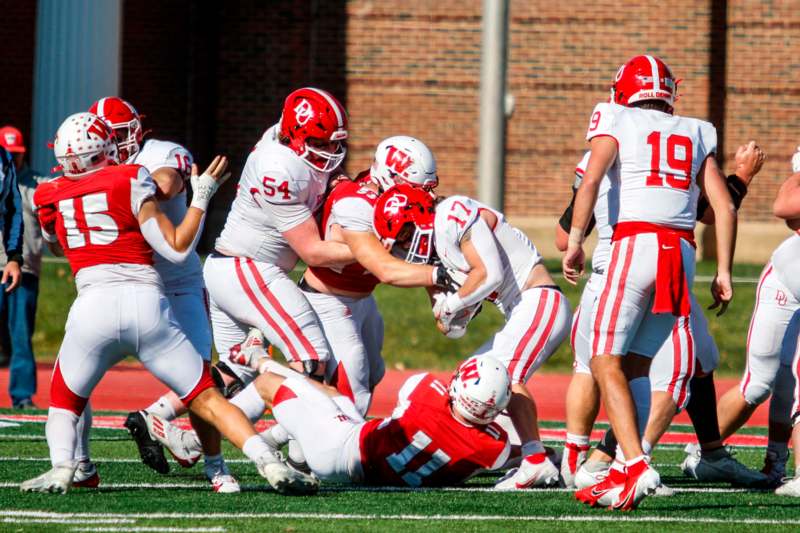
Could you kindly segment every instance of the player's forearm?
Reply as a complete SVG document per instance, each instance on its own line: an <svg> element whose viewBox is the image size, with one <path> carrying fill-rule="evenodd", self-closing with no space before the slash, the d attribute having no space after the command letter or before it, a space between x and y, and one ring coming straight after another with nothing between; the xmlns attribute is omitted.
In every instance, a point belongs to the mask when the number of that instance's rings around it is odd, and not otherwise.
<svg viewBox="0 0 800 533"><path fill-rule="evenodd" d="M586 175L576 195L575 206L573 211L572 224L570 234L584 235L591 219L593 208L597 201L600 183L600 178Z"/></svg>
<svg viewBox="0 0 800 533"><path fill-rule="evenodd" d="M717 243L717 254L718 272L729 274L731 273L737 230L737 213L734 206L731 204L725 209L715 209L715 231Z"/></svg>
<svg viewBox="0 0 800 533"><path fill-rule="evenodd" d="M332 241L324 241L320 240L311 244L299 254L298 254L307 265L317 267L339 267L353 263L355 259L349 247L345 244Z"/></svg>
<svg viewBox="0 0 800 533"><path fill-rule="evenodd" d="M393 257L387 253L385 260L379 261L374 261L372 270L365 265L361 264L374 275L383 283L398 287L412 288L413 287L429 287L434 285L433 280L434 267L427 265L420 265L410 264Z"/></svg>
<svg viewBox="0 0 800 533"><path fill-rule="evenodd" d="M190 207L181 223L174 229L174 236L171 242L167 241L176 252L184 252L191 251L194 247L201 232L205 216L205 212L195 207Z"/></svg>

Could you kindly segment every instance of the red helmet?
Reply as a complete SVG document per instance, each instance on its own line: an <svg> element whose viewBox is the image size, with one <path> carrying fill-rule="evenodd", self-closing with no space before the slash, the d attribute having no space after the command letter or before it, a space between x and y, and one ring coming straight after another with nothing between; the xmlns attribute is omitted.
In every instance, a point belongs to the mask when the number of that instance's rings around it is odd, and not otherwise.
<svg viewBox="0 0 800 533"><path fill-rule="evenodd" d="M627 106L633 103L648 100L657 100L668 103L670 113L676 97L677 83L668 66L659 58L649 55L640 55L631 59L618 69L612 89L612 100L619 105Z"/></svg>
<svg viewBox="0 0 800 533"><path fill-rule="evenodd" d="M280 121L280 136L288 141L288 146L315 170L327 172L334 170L343 160L346 154L346 146L344 142L348 137L346 111L339 101L327 92L316 88L306 87L292 92L285 100Z"/></svg>
<svg viewBox="0 0 800 533"><path fill-rule="evenodd" d="M128 163L138 154L143 138L143 133L140 116L134 107L126 101L117 97L106 97L98 100L90 107L89 111L103 119L111 128L114 132L119 150L119 158L122 163Z"/></svg>
<svg viewBox="0 0 800 533"><path fill-rule="evenodd" d="M393 255L410 263L427 263L431 256L435 209L434 199L431 194L420 188L407 184L399 184L390 188L379 197L375 205L373 227L380 240Z"/></svg>

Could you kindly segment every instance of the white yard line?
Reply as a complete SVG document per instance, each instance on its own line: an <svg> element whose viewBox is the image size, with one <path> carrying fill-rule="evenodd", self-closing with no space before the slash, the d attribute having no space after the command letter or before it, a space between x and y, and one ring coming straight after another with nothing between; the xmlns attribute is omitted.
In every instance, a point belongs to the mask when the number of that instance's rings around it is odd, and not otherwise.
<svg viewBox="0 0 800 533"><path fill-rule="evenodd" d="M172 533L207 532L224 532L227 530L220 526L216 527L174 527L152 526L136 526L132 527L81 527L71 528L70 531L87 532L165 532Z"/></svg>
<svg viewBox="0 0 800 533"><path fill-rule="evenodd" d="M0 516L43 518L67 518L91 520L97 518L131 518L148 520L175 519L229 520L246 519L301 519L366 521L383 520L430 521L468 521L475 522L498 521L518 521L541 522L559 521L576 522L607 522L713 524L784 525L800 525L800 519L762 519L754 518L730 519L718 518L644 515L640 514L630 515L618 513L575 515L555 515L547 516L525 515L520 516L506 515L478 515L464 514L432 515L410 514L357 514L335 513L301 513L287 512L265 513L90 513L57 513L42 511L0 511ZM175 531L200 531L200 529L175 529ZM127 527L126 531L146 530ZM203 531L221 531L221 529L203 529ZM85 531L99 531L102 529L81 529ZM167 529L153 527L150 531Z"/></svg>
<svg viewBox="0 0 800 533"><path fill-rule="evenodd" d="M424 493L428 492L481 493L501 493L490 486L438 487L440 488L426 487L419 488L386 486L380 486L340 485L338 486L323 486L319 491L326 493L359 492L390 493ZM99 489L212 489L208 483L200 482L174 483L108 483L102 482ZM678 493L734 493L753 492L747 489L739 488L710 487L670 487ZM502 492L506 494L513 494L527 497L536 493L571 493L576 489L560 488L538 488L527 491L514 491ZM16 488L20 487L20 482L0 482L0 488ZM242 485L242 489L259 490L264 490L266 486L266 481L264 485Z"/></svg>
<svg viewBox="0 0 800 533"><path fill-rule="evenodd" d="M7 517L0 520L0 523L31 524L35 523L83 525L87 525L87 520L79 518L39 518L21 517L17 518ZM93 518L90 522L105 524L134 524L138 521L135 519L121 518Z"/></svg>

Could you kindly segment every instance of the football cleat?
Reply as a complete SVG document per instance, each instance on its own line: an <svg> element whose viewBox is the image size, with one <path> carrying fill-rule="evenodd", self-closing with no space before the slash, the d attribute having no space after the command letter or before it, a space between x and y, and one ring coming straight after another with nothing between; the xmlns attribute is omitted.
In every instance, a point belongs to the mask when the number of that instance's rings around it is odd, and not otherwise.
<svg viewBox="0 0 800 533"><path fill-rule="evenodd" d="M124 424L137 445L142 462L149 467L161 474L167 474L170 469L169 465L165 457L161 444L152 437L148 429L148 425L145 419L146 411L130 412Z"/></svg>
<svg viewBox="0 0 800 533"><path fill-rule="evenodd" d="M206 477L210 482L213 488L214 492L221 493L239 493L241 489L236 479L230 473L224 460L220 459L219 461L212 464L206 464L204 469Z"/></svg>
<svg viewBox="0 0 800 533"><path fill-rule="evenodd" d="M675 489L661 483L656 489L653 496L658 497L670 497L675 495L676 493Z"/></svg>
<svg viewBox="0 0 800 533"><path fill-rule="evenodd" d="M258 370L260 360L269 357L267 350L267 342L262 332L257 328L251 328L243 342L230 350L229 358L232 363Z"/></svg>
<svg viewBox="0 0 800 533"><path fill-rule="evenodd" d="M195 432L183 430L165 420L157 415L149 413L145 413L145 419L150 435L169 451L178 464L185 468L189 468L195 465L202 456L202 447Z"/></svg>
<svg viewBox="0 0 800 533"><path fill-rule="evenodd" d="M574 484L577 489L581 489L593 486L605 480L609 473L610 467L610 463L599 461L586 461L577 471L574 477Z"/></svg>
<svg viewBox="0 0 800 533"><path fill-rule="evenodd" d="M89 460L81 461L78 464L72 479L72 487L79 488L95 488L99 486L100 482L100 478L95 464Z"/></svg>
<svg viewBox="0 0 800 533"><path fill-rule="evenodd" d="M518 468L512 469L495 484L495 490L505 491L508 490L518 490L536 487L550 487L559 484L559 473L558 469L547 456L545 452L528 455L524 458Z"/></svg>
<svg viewBox="0 0 800 533"><path fill-rule="evenodd" d="M305 495L314 494L318 491L320 483L319 479L313 474L306 474L290 467L281 460L281 456L273 451L264 454L256 460L256 464L259 474L267 480L271 487L279 493L289 495L295 494L300 495Z"/></svg>
<svg viewBox="0 0 800 533"><path fill-rule="evenodd" d="M760 472L765 475L766 479L764 482L767 486L775 487L780 485L786 476L786 464L788 460L788 449L786 455L780 456L772 450L767 449L764 462L764 466Z"/></svg>
<svg viewBox="0 0 800 533"><path fill-rule="evenodd" d="M565 487L570 488L575 488L575 477L578 470L586 461L589 445L580 445L569 442L566 442L564 448L561 463L560 471Z"/></svg>
<svg viewBox="0 0 800 533"><path fill-rule="evenodd" d="M65 494L70 488L77 466L77 462L73 460L64 462L54 466L52 469L37 477L23 482L20 486L21 492L30 492L53 493Z"/></svg>
<svg viewBox="0 0 800 533"><path fill-rule="evenodd" d="M699 481L708 482L727 482L737 486L752 487L764 487L768 482L768 476L761 472L748 468L734 458L728 450L723 447L713 451L698 455L688 455L683 462L681 467L684 474ZM778 482L782 476L778 476Z"/></svg>
<svg viewBox="0 0 800 533"><path fill-rule="evenodd" d="M646 496L653 495L656 491L661 482L658 472L649 465L646 459L643 458L632 465L626 467L626 480L624 488L617 495L615 500L609 508L613 510L627 511L636 509L640 503Z"/></svg>
<svg viewBox="0 0 800 533"><path fill-rule="evenodd" d="M785 481L787 482L780 486L775 490L775 495L798 497L800 497L800 477L796 477Z"/></svg>
<svg viewBox="0 0 800 533"><path fill-rule="evenodd" d="M613 504L624 488L626 479L626 474L622 471L618 469L609 469L601 481L593 485L582 488L575 492L575 496L577 500L593 507L600 506L607 507Z"/></svg>

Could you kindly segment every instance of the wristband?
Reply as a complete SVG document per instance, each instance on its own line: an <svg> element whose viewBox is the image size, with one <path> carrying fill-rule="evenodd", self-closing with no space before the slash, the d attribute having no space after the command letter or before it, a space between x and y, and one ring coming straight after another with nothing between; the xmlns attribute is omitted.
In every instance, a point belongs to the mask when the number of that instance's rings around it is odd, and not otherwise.
<svg viewBox="0 0 800 533"><path fill-rule="evenodd" d="M208 174L205 173L198 176L192 176L191 180L193 192L190 207L194 207L207 212L209 202L221 184Z"/></svg>
<svg viewBox="0 0 800 533"><path fill-rule="evenodd" d="M744 181L736 173L731 175L727 176L726 183L729 193L736 208L738 210L743 200L747 193L748 188Z"/></svg>

